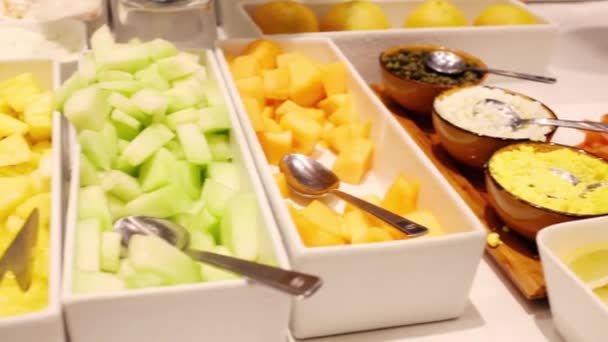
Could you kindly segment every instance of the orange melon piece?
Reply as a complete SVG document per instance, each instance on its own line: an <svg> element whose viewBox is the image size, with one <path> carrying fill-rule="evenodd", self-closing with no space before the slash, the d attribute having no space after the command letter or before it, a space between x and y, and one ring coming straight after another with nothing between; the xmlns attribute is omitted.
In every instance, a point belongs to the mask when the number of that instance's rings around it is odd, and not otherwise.
<svg viewBox="0 0 608 342"><path fill-rule="evenodd" d="M343 215L344 219L343 228L343 236L347 237L347 242L352 242L353 240L357 240L360 236L364 235L369 227L368 223L365 216L363 212L359 210L353 210L348 212Z"/></svg>
<svg viewBox="0 0 608 342"><path fill-rule="evenodd" d="M336 95L332 95L323 100L318 103L318 107L326 112L326 115L329 117L341 107L345 107L349 108L354 106L354 102L351 94L340 94Z"/></svg>
<svg viewBox="0 0 608 342"><path fill-rule="evenodd" d="M284 53L276 57L276 63L278 68L285 67L296 61L303 61L312 63L312 60L308 57L300 53L295 52L297 53Z"/></svg>
<svg viewBox="0 0 608 342"><path fill-rule="evenodd" d="M283 156L287 154L291 153L293 141L293 136L291 131L286 131L284 132L275 133L271 132L264 132L259 135L259 140L267 159L270 164L277 165Z"/></svg>
<svg viewBox="0 0 608 342"><path fill-rule="evenodd" d="M264 94L267 99L280 100L286 100L289 96L289 88L290 82L288 68L279 68L272 70L267 70L263 71Z"/></svg>
<svg viewBox="0 0 608 342"><path fill-rule="evenodd" d="M273 176L283 198L287 198L291 196L291 192L289 188L284 174L280 172L279 173L275 173Z"/></svg>
<svg viewBox="0 0 608 342"><path fill-rule="evenodd" d="M372 142L366 139L355 139L345 146L343 148L332 168L340 180L352 184L360 184L365 175L372 168L374 146Z"/></svg>
<svg viewBox="0 0 608 342"><path fill-rule="evenodd" d="M323 129L321 125L313 119L307 116L297 113L291 113L286 114L282 117L279 123L282 129L293 131L293 146L295 152L310 155L314 150L315 146L319 141L323 133Z"/></svg>
<svg viewBox="0 0 608 342"><path fill-rule="evenodd" d="M274 119L274 111L275 111L274 107L270 106L265 106L262 111L262 117L272 119Z"/></svg>
<svg viewBox="0 0 608 342"><path fill-rule="evenodd" d="M395 240L388 232L381 228L377 227L371 227L366 230L364 234L353 237L352 244L369 243L391 241Z"/></svg>
<svg viewBox="0 0 608 342"><path fill-rule="evenodd" d="M302 210L302 215L306 216L309 220L317 225L323 230L327 231L338 236L342 236L343 232L342 228L343 224L343 218L337 213L332 209L320 201L314 200L307 206Z"/></svg>
<svg viewBox="0 0 608 342"><path fill-rule="evenodd" d="M383 208L398 214L402 215L416 210L420 184L418 181L411 182L402 174L400 174L391 185L387 191L381 204Z"/></svg>
<svg viewBox="0 0 608 342"><path fill-rule="evenodd" d="M323 84L322 76L320 70L311 62L303 60L296 60L291 62L288 66L290 82L289 95L290 99L301 106L313 106L325 97L325 90Z"/></svg>
<svg viewBox="0 0 608 342"><path fill-rule="evenodd" d="M305 245L309 247L334 246L346 244L345 240L338 234L335 234L323 229L316 221L312 221L309 217L303 214L303 210L298 210L290 206L288 206L290 213L302 240Z"/></svg>
<svg viewBox="0 0 608 342"><path fill-rule="evenodd" d="M262 72L258 59L252 56L243 55L235 58L230 64L230 69L235 80L245 79L247 78L261 76Z"/></svg>
<svg viewBox="0 0 608 342"><path fill-rule="evenodd" d="M354 109L354 107L346 105L340 107L334 112L329 116L328 120L336 125L350 124L359 122L358 116Z"/></svg>
<svg viewBox="0 0 608 342"><path fill-rule="evenodd" d="M277 120L280 120L281 117L288 113L293 112L300 112L306 109L305 107L302 107L290 100L286 100L276 108L275 113Z"/></svg>
<svg viewBox="0 0 608 342"><path fill-rule="evenodd" d="M264 131L264 123L262 115L262 109L259 103L255 98L247 96L242 96L242 101L249 118L254 131L259 132Z"/></svg>
<svg viewBox="0 0 608 342"><path fill-rule="evenodd" d="M347 81L347 71L346 67L343 63L339 62L339 63L320 65L319 67L321 71L324 88L327 96L330 96L339 94L343 94L347 92L346 79Z"/></svg>
<svg viewBox="0 0 608 342"><path fill-rule="evenodd" d="M238 80L236 81L236 85L240 95L243 97L250 97L256 99L256 100L261 108L265 106L265 101L263 81L262 77L257 76Z"/></svg>
<svg viewBox="0 0 608 342"><path fill-rule="evenodd" d="M265 116L264 117L264 113L262 114L263 126L263 131L266 132L274 133L278 133L282 132L282 130L280 126L277 122L272 119Z"/></svg>
<svg viewBox="0 0 608 342"><path fill-rule="evenodd" d="M273 41L266 39L260 39L248 44L244 51L244 54L252 56L256 58L259 62L261 68L265 70L272 69L276 68L277 65L276 61L278 56L283 53L282 49L275 43Z"/></svg>
<svg viewBox="0 0 608 342"><path fill-rule="evenodd" d="M334 152L339 153L352 141L360 138L364 139L368 138L370 133L371 127L371 121L364 123L354 123L343 125L338 126L329 131L326 136L326 140L329 146Z"/></svg>

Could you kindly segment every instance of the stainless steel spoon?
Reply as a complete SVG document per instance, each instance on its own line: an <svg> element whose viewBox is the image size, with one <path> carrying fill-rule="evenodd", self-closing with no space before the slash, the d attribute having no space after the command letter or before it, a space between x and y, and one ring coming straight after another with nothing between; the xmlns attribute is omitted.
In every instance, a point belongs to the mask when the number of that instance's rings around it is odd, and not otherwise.
<svg viewBox="0 0 608 342"><path fill-rule="evenodd" d="M447 74L459 74L469 70L485 73L491 73L504 76L552 84L557 82L555 78L522 73L503 70L467 66L464 60L456 54L449 51L441 50L437 50L430 53L425 60L426 65L430 68L440 73Z"/></svg>
<svg viewBox="0 0 608 342"><path fill-rule="evenodd" d="M575 186L580 183L580 179L573 174L563 169L559 168L550 168L551 173L565 180ZM593 183L588 185L578 197L585 198L586 194L595 190L599 188L608 186L608 182L599 182Z"/></svg>
<svg viewBox="0 0 608 342"><path fill-rule="evenodd" d="M476 105L491 105L501 112L503 115L509 119L509 125L514 131L522 126L531 124L543 126L552 126L574 128L578 129L608 133L608 124L593 122L566 120L561 120L546 118L535 118L525 119L521 118L515 109L508 104L496 99L487 98L478 102Z"/></svg>
<svg viewBox="0 0 608 342"><path fill-rule="evenodd" d="M429 232L427 228L396 214L363 200L343 192L339 190L340 181L335 174L320 163L313 159L301 154L288 154L282 158L279 164L281 171L285 174L286 180L290 188L296 193L304 197L313 198L319 198L331 193L380 219L396 228L411 237L423 235Z"/></svg>
<svg viewBox="0 0 608 342"><path fill-rule="evenodd" d="M183 251L195 260L221 268L244 276L267 286L299 298L307 298L314 294L322 285L322 280L315 276L287 270L214 253L188 249L189 239L189 233L184 227L171 221L157 218L142 216L129 216L117 220L114 224L114 230L121 234L123 247L127 247L130 239L133 235L148 235L157 236Z"/></svg>

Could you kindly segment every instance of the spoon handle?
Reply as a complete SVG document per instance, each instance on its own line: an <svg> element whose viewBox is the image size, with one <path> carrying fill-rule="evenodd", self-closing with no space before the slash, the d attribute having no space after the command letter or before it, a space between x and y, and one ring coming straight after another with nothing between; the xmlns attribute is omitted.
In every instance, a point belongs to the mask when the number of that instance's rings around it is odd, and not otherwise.
<svg viewBox="0 0 608 342"><path fill-rule="evenodd" d="M592 131L596 131L601 132L608 133L608 124L596 122L577 121L567 120L560 120L544 118L540 118L536 119L531 119L525 120L532 124L542 125L547 126L555 126L573 128Z"/></svg>
<svg viewBox="0 0 608 342"><path fill-rule="evenodd" d="M484 72L491 73L503 76L522 79L539 82L544 83L553 84L557 82L557 79L550 77L542 76L516 72L497 69L470 68L473 70L480 72Z"/></svg>
<svg viewBox="0 0 608 342"><path fill-rule="evenodd" d="M241 275L268 286L299 298L307 298L314 294L322 285L322 281L319 277L252 262L219 254L195 250L187 250L187 254L198 261L218 267Z"/></svg>
<svg viewBox="0 0 608 342"><path fill-rule="evenodd" d="M344 200L369 213L396 228L411 237L427 234L428 230L427 228L396 214L384 209L364 200L338 190L334 190L331 192Z"/></svg>

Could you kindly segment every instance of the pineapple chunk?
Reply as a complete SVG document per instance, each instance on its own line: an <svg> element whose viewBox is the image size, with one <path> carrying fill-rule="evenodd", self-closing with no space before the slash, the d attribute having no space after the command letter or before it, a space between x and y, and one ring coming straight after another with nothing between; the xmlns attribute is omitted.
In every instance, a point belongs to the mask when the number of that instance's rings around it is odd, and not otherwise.
<svg viewBox="0 0 608 342"><path fill-rule="evenodd" d="M263 73L264 91L266 98L270 99L285 100L289 97L289 87L290 85L289 72L287 68L280 68L272 70L265 70Z"/></svg>
<svg viewBox="0 0 608 342"><path fill-rule="evenodd" d="M277 64L277 57L283 53L281 48L277 44L270 40L265 39L261 39L253 42L248 45L245 49L244 54L253 56L257 58L262 68L266 70L276 68Z"/></svg>
<svg viewBox="0 0 608 342"><path fill-rule="evenodd" d="M264 130L264 123L259 103L256 99L247 96L243 96L242 101L247 113L253 128L256 132L260 132Z"/></svg>
<svg viewBox="0 0 608 342"><path fill-rule="evenodd" d="M341 107L352 108L354 105L353 99L351 94L341 94L337 95L333 95L329 96L318 104L319 108L325 111L327 116L331 116L335 112Z"/></svg>
<svg viewBox="0 0 608 342"><path fill-rule="evenodd" d="M313 63L311 59L308 57L300 53L295 52L297 53L286 53L278 55L276 59L276 63L278 68L286 67L290 65L292 63L297 61L301 61L311 63Z"/></svg>
<svg viewBox="0 0 608 342"><path fill-rule="evenodd" d="M371 227L366 230L364 234L353 237L352 244L367 243L381 242L390 241L394 241L393 237L388 232L381 228L377 227Z"/></svg>
<svg viewBox="0 0 608 342"><path fill-rule="evenodd" d="M0 178L0 189L2 189L2 193L0 196L0 221L3 221L7 217L12 214L15 209L25 200L31 195L31 190L29 185L28 176L17 176L15 177L6 177Z"/></svg>
<svg viewBox="0 0 608 342"><path fill-rule="evenodd" d="M259 140L267 159L270 164L277 165L283 156L290 153L292 149L293 141L293 136L291 131L277 133L265 132L259 135Z"/></svg>
<svg viewBox="0 0 608 342"><path fill-rule="evenodd" d="M336 125L341 125L345 124L358 123L358 116L355 111L353 106L341 106L334 112L329 116L328 120Z"/></svg>
<svg viewBox="0 0 608 342"><path fill-rule="evenodd" d="M425 227L429 229L429 231L426 236L435 236L446 235L439 221L431 211L427 210L416 210L408 213L404 217Z"/></svg>
<svg viewBox="0 0 608 342"><path fill-rule="evenodd" d="M420 185L419 181L411 182L407 181L407 178L402 174L400 174L389 188L386 193L382 202L381 206L387 210L394 212L400 215L404 215L417 209L417 202Z"/></svg>
<svg viewBox="0 0 608 342"><path fill-rule="evenodd" d="M243 97L250 97L256 100L262 109L265 105L264 89L262 77L249 77L251 78L241 79L236 81L236 85L240 95Z"/></svg>
<svg viewBox="0 0 608 342"><path fill-rule="evenodd" d="M27 133L29 129L28 125L17 119L11 116L6 114L0 113L0 139L13 134L18 134L23 135Z"/></svg>
<svg viewBox="0 0 608 342"><path fill-rule="evenodd" d="M31 98L37 95L41 92L39 84L32 73L25 73L0 83L0 97L4 98L15 112L21 113L25 110L26 106L31 100Z"/></svg>
<svg viewBox="0 0 608 342"><path fill-rule="evenodd" d="M282 132L282 130L280 126L277 122L270 118L265 117L262 113L263 127L264 125L263 130L265 132L274 133L278 133Z"/></svg>
<svg viewBox="0 0 608 342"><path fill-rule="evenodd" d="M324 88L327 96L329 96L346 93L347 89L346 84L347 72L346 67L343 63L339 62L338 63L328 64L319 66L322 74Z"/></svg>
<svg viewBox="0 0 608 342"><path fill-rule="evenodd" d="M290 100L287 100L277 107L275 111L276 119L280 120L282 116L292 112L300 112L306 109L305 107L302 107Z"/></svg>
<svg viewBox="0 0 608 342"><path fill-rule="evenodd" d="M309 247L331 246L347 244L346 242L339 234L335 234L325 230L315 222L310 220L307 216L304 215L302 210L298 210L290 206L288 206L290 213L298 231L304 244Z"/></svg>
<svg viewBox="0 0 608 342"><path fill-rule="evenodd" d="M46 192L32 196L23 202L17 207L14 214L24 220L30 215L34 208L38 208L40 215L40 225L44 227L48 226L50 220L51 200L51 196L50 192Z"/></svg>
<svg viewBox="0 0 608 342"><path fill-rule="evenodd" d="M314 200L300 212L301 214L307 218L321 229L344 238L342 226L344 222L342 217L329 207L322 202Z"/></svg>
<svg viewBox="0 0 608 342"><path fill-rule="evenodd" d="M39 140L50 139L52 135L52 116L54 105L52 92L45 92L33 98L31 102L27 104L23 117L24 121L29 125L29 135L35 140Z"/></svg>
<svg viewBox="0 0 608 342"><path fill-rule="evenodd" d="M235 58L230 64L230 69L235 80L245 79L252 77L261 76L262 70L258 59L253 56L243 55Z"/></svg>
<svg viewBox="0 0 608 342"><path fill-rule="evenodd" d="M320 70L312 62L301 60L295 60L288 65L290 83L289 94L289 98L301 106L313 106L325 97L325 90L323 86L322 76Z"/></svg>
<svg viewBox="0 0 608 342"><path fill-rule="evenodd" d="M5 99L0 97L0 113L8 114L12 116L15 116L16 113L13 111L9 104Z"/></svg>
<svg viewBox="0 0 608 342"><path fill-rule="evenodd" d="M285 175L283 173L279 172L280 173L275 173L273 176L283 198L289 198L291 194L291 192L288 186Z"/></svg>
<svg viewBox="0 0 608 342"><path fill-rule="evenodd" d="M275 111L274 107L270 106L265 106L262 111L262 117L265 118L274 119L274 111Z"/></svg>
<svg viewBox="0 0 608 342"><path fill-rule="evenodd" d="M367 220L364 213L360 210L352 210L344 214L343 234L347 239L348 242L356 241L360 236L363 236L369 227Z"/></svg>
<svg viewBox="0 0 608 342"><path fill-rule="evenodd" d="M5 166L15 165L27 162L32 158L32 152L28 143L23 135L18 134L14 134L0 141L0 167Z"/></svg>
<svg viewBox="0 0 608 342"><path fill-rule="evenodd" d="M371 141L364 139L355 139L345 146L342 151L338 156L332 168L340 180L352 184L360 184L367 171L371 170L373 159L373 153L374 147Z"/></svg>
<svg viewBox="0 0 608 342"><path fill-rule="evenodd" d="M291 130L293 133L293 144L295 152L310 155L314 150L315 146L322 136L323 131L323 127L313 119L298 113L290 113L283 116L279 123L282 129L287 130Z"/></svg>
<svg viewBox="0 0 608 342"><path fill-rule="evenodd" d="M330 148L337 153L339 153L352 141L359 138L364 139L368 138L370 133L371 127L371 121L369 121L364 124L360 123L353 123L339 126L334 128L326 134L326 140Z"/></svg>

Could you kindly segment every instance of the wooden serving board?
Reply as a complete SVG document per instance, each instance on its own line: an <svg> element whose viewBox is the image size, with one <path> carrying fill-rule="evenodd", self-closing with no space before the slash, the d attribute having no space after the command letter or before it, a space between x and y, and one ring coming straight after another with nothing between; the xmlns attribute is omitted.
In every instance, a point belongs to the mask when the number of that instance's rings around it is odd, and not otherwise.
<svg viewBox="0 0 608 342"><path fill-rule="evenodd" d="M433 129L430 115L424 116L409 113L386 96L383 92L383 86L373 84L371 87L395 116L402 126L416 142L451 184L482 222L489 232L497 232L504 243L495 248L486 245L486 251L502 271L517 287L527 300L546 298L546 287L536 244L507 229L488 202L488 195L485 190L483 171L469 168L456 163L441 146Z"/></svg>

